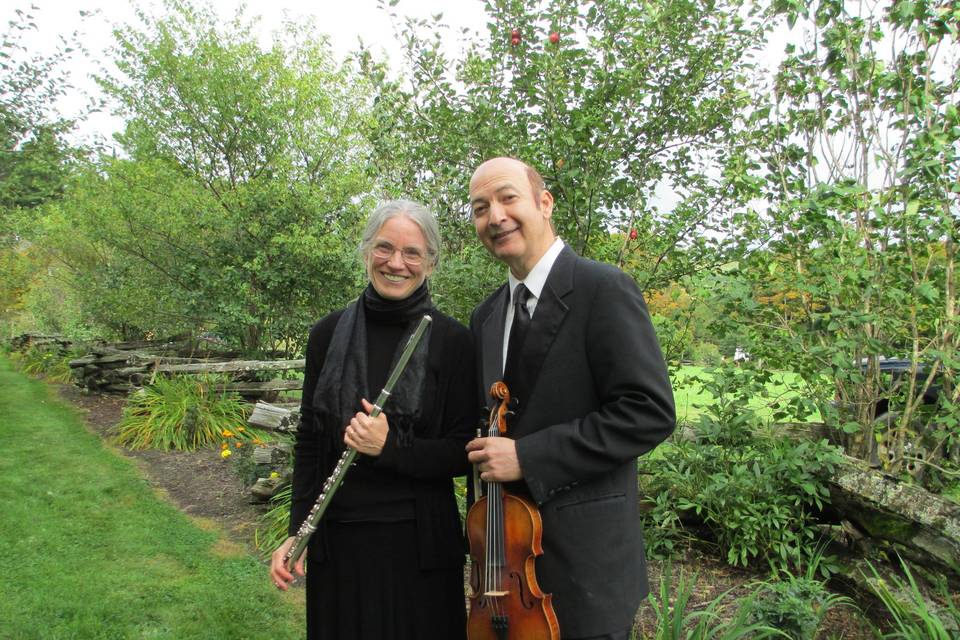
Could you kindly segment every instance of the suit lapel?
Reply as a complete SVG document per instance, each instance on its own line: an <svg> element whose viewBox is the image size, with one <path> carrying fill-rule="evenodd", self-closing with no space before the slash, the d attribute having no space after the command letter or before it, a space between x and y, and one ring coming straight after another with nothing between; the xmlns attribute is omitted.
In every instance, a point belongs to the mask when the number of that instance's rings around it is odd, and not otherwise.
<svg viewBox="0 0 960 640"><path fill-rule="evenodd" d="M557 258L549 274L539 299L522 349L517 371L512 373L509 385L511 394L517 400L515 424L520 424L520 420L525 410L545 359L557 335L569 309L563 299L573 290L573 267L578 256L566 245ZM502 330L500 344L502 349Z"/></svg>
<svg viewBox="0 0 960 640"><path fill-rule="evenodd" d="M494 295L490 313L486 317L481 327L482 361L482 389L484 404L489 407L492 403L489 394L489 390L493 383L502 379L502 367L503 335L507 301L509 294L509 287L504 284Z"/></svg>

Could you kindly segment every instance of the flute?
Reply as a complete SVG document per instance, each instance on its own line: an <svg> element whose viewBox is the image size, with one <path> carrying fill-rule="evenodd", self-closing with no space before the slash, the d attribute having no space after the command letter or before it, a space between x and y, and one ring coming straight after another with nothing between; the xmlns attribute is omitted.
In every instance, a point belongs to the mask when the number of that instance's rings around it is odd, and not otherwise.
<svg viewBox="0 0 960 640"><path fill-rule="evenodd" d="M347 447L324 484L321 492L306 518L299 528L293 544L285 556L285 565L291 571L306 549L310 538L316 529L333 496L342 482L347 470L352 463L357 453L355 449ZM378 398L369 416L374 418L379 415L393 388L403 372L418 343L432 320L429 315L425 315L408 341Z"/></svg>

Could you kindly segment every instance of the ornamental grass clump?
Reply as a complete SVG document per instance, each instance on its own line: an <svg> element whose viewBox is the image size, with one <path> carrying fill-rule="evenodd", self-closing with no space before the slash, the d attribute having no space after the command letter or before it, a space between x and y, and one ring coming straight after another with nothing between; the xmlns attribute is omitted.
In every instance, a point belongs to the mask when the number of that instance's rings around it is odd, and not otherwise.
<svg viewBox="0 0 960 640"><path fill-rule="evenodd" d="M258 432L243 427L247 417L244 402L235 394L216 390L224 381L221 376L176 377L158 377L155 382L131 395L117 429L117 442L132 449L193 450L223 443L228 432L232 439L243 442L264 437Z"/></svg>
<svg viewBox="0 0 960 640"><path fill-rule="evenodd" d="M945 579L941 577L934 589L936 600L924 593L905 561L899 559L906 580L893 575L882 578L873 565L869 565L873 575L866 577L874 593L881 601L889 615L892 629L879 636L883 640L956 640L960 635L960 603L950 591Z"/></svg>
<svg viewBox="0 0 960 640"><path fill-rule="evenodd" d="M291 509L292 486L288 484L277 492L270 500L271 508L261 516L259 525L255 533L255 544L264 558L268 558L272 553L288 536L288 527Z"/></svg>
<svg viewBox="0 0 960 640"><path fill-rule="evenodd" d="M694 605L692 601L697 581L697 573L690 576L681 569L674 589L672 566L669 562L664 565L658 588L648 595L648 601L654 611L656 624L653 640L738 640L772 638L788 638L783 632L766 624L750 619L755 593L739 600L730 599L730 590L722 593L705 605Z"/></svg>
<svg viewBox="0 0 960 640"><path fill-rule="evenodd" d="M68 363L75 356L58 348L54 349L33 346L15 355L15 360L23 373L36 378L41 378L54 383L69 383L72 379L72 371Z"/></svg>

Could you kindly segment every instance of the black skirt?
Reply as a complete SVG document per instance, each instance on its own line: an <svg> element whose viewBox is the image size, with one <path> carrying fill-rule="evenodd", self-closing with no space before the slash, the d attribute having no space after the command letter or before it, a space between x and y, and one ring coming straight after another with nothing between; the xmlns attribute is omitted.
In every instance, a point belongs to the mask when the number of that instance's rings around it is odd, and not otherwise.
<svg viewBox="0 0 960 640"><path fill-rule="evenodd" d="M462 568L420 570L417 548L416 524L413 520L393 523L363 522L349 523L327 522L326 529L329 553L326 562L308 563L306 586L308 640L461 640L465 638L466 619Z"/></svg>

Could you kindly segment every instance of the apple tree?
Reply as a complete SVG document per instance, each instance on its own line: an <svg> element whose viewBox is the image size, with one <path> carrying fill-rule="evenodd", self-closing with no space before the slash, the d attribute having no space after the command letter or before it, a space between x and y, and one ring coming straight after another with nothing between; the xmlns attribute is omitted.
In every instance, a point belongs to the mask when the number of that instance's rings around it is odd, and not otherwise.
<svg viewBox="0 0 960 640"><path fill-rule="evenodd" d="M456 53L439 15L432 20L408 19L398 30L406 48L406 65L398 77L366 51L361 56L362 67L376 90L372 124L367 128L376 173L387 189L427 200L440 212L446 239L455 253L472 239L467 185L473 169L483 160L498 155L518 156L540 169L557 200L555 221L559 234L581 254L616 263L632 273L644 289L655 289L715 263L734 229L729 224L737 204L729 198L722 167L739 133L732 125L736 115L752 101L747 88L767 20L752 4L738 0L671 1L646 4L623 0L600 3L574 0L488 0L486 33L457 33Z"/></svg>

